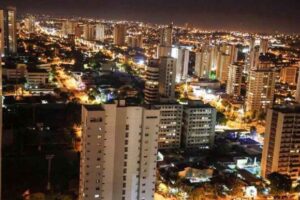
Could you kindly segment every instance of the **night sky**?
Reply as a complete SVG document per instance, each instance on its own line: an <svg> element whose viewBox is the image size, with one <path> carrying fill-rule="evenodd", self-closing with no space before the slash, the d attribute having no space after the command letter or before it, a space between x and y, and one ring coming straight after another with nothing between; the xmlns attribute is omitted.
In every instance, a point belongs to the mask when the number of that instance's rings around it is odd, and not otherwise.
<svg viewBox="0 0 300 200"><path fill-rule="evenodd" d="M173 21L176 24L181 25L188 22L194 26L210 30L215 29L236 30L258 32L273 32L277 31L281 32L300 33L300 0L0 0L1 5L7 4L16 6L19 13L24 13L28 12L35 13L45 13L60 16L71 16L98 17L106 19L120 19L135 20L154 23L169 23Z"/></svg>

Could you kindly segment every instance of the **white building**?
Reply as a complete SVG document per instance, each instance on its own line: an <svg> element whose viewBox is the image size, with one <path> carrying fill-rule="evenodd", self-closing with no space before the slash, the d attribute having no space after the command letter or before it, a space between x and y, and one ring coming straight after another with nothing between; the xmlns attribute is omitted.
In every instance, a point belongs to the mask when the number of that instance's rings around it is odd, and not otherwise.
<svg viewBox="0 0 300 200"><path fill-rule="evenodd" d="M95 34L95 40L99 41L104 42L106 35L105 33L106 29L106 25L101 23L99 24L97 24L95 29L96 33Z"/></svg>
<svg viewBox="0 0 300 200"><path fill-rule="evenodd" d="M159 77L160 67L159 60L157 59L150 59L147 66L146 67L146 77L144 95L145 102L146 104L150 104L157 103L159 100Z"/></svg>
<svg viewBox="0 0 300 200"><path fill-rule="evenodd" d="M80 200L100 199L109 200L146 200L154 198L156 175L156 169L157 151L158 145L157 140L158 138L159 110L155 109L149 109L138 106L126 106L124 101L121 101L117 104L107 104L103 106L83 106L82 111L82 122L83 128L82 147L80 171Z"/></svg>
<svg viewBox="0 0 300 200"><path fill-rule="evenodd" d="M45 85L48 83L49 75L49 74L46 70L38 69L27 69L26 78L28 84L32 86Z"/></svg>
<svg viewBox="0 0 300 200"><path fill-rule="evenodd" d="M176 57L175 58L177 59L176 68L176 82L178 83L182 81L183 80L187 80L185 79L189 76L188 75L189 57L190 53L188 49L182 48L178 48L178 52Z"/></svg>

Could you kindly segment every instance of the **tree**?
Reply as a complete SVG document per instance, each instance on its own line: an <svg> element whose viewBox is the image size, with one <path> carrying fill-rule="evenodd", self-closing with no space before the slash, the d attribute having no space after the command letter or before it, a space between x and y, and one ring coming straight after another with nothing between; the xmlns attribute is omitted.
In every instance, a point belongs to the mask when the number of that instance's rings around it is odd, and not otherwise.
<svg viewBox="0 0 300 200"><path fill-rule="evenodd" d="M285 175L275 172L270 174L267 177L270 182L271 194L276 195L281 195L287 192L290 192L291 190L292 185L292 181L289 176Z"/></svg>

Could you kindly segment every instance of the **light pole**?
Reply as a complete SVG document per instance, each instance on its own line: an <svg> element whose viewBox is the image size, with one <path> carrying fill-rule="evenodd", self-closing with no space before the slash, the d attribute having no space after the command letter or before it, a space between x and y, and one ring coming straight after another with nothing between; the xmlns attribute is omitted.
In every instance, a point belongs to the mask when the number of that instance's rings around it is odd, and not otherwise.
<svg viewBox="0 0 300 200"><path fill-rule="evenodd" d="M47 188L46 186L47 191L50 191L51 189L50 177L51 173L51 162L54 157L54 155L52 154L50 155L46 155L46 158L48 162L48 171L47 184Z"/></svg>

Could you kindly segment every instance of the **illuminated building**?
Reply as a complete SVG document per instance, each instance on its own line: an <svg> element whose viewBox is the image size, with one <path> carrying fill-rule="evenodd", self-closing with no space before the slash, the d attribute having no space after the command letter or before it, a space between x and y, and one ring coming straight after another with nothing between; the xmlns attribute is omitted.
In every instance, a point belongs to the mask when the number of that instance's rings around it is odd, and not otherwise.
<svg viewBox="0 0 300 200"><path fill-rule="evenodd" d="M82 122L83 126L82 139L82 146L80 170L80 186L79 199L83 200L98 199L113 200L117 199L132 200L153 199L155 188L157 151L158 145L157 141L158 137L159 109L150 109L138 106L126 106L124 101L121 101L116 104L106 104L102 106L86 105L82 107Z"/></svg>
<svg viewBox="0 0 300 200"><path fill-rule="evenodd" d="M214 142L215 131L216 119L216 110L212 106L206 105L199 101L189 101L189 105L184 107L183 122L183 136L182 143L185 148L199 148L208 149L213 146Z"/></svg>
<svg viewBox="0 0 300 200"><path fill-rule="evenodd" d="M262 177L267 178L267 176L273 172L278 172L290 176L295 184L300 177L300 122L300 106L280 106L269 109L267 113L266 124L266 129L262 155L261 170Z"/></svg>
<svg viewBox="0 0 300 200"><path fill-rule="evenodd" d="M195 69L195 75L199 77L209 77L211 71L216 70L218 51L218 50L216 46L205 46L198 52L196 52Z"/></svg>
<svg viewBox="0 0 300 200"><path fill-rule="evenodd" d="M144 96L145 102L146 104L150 104L157 103L159 100L159 69L160 71L159 60L157 59L151 59L148 64L146 68L146 74L145 89L144 93L145 97Z"/></svg>
<svg viewBox="0 0 300 200"><path fill-rule="evenodd" d="M283 83L291 85L296 85L297 81L296 83L298 68L297 66L288 66L290 67L285 67L281 69L280 74L280 81Z"/></svg>
<svg viewBox="0 0 300 200"><path fill-rule="evenodd" d="M104 42L106 35L105 33L106 29L106 25L101 23L100 24L96 24L95 31L96 32L95 35L95 40L99 41Z"/></svg>
<svg viewBox="0 0 300 200"><path fill-rule="evenodd" d="M178 83L182 81L180 80L186 80L186 79L188 76L189 57L190 54L188 49L180 48L178 48L178 54L176 58L177 59L176 68L176 82Z"/></svg>
<svg viewBox="0 0 300 200"><path fill-rule="evenodd" d="M35 30L35 17L33 16L27 16L29 17L25 18L24 23L25 28L29 33L33 33Z"/></svg>
<svg viewBox="0 0 300 200"><path fill-rule="evenodd" d="M156 105L154 106L160 109L160 117L158 141L158 148L161 149L175 149L180 148L181 144L182 121L183 119L183 105L182 105L175 103L171 104L169 103L165 103L167 104L162 104Z"/></svg>
<svg viewBox="0 0 300 200"><path fill-rule="evenodd" d="M123 46L125 45L126 29L126 25L124 24L116 24L114 27L114 44L118 46Z"/></svg>
<svg viewBox="0 0 300 200"><path fill-rule="evenodd" d="M160 31L160 41L157 52L157 56L158 58L162 57L166 57L171 56L172 47L173 39L172 35L173 33L173 29L172 25L169 25L169 26L161 28Z"/></svg>
<svg viewBox="0 0 300 200"><path fill-rule="evenodd" d="M222 83L225 83L227 81L228 75L228 68L230 64L230 57L229 55L224 53L220 53L218 57L218 62L217 66L216 75L217 79Z"/></svg>
<svg viewBox="0 0 300 200"><path fill-rule="evenodd" d="M228 95L237 96L237 97L240 96L241 92L242 74L244 67L245 66L241 63L236 63L229 65L228 76L228 78L226 88L226 92Z"/></svg>
<svg viewBox="0 0 300 200"><path fill-rule="evenodd" d="M269 43L268 39L261 39L259 51L260 54L266 54L268 52L269 44Z"/></svg>
<svg viewBox="0 0 300 200"><path fill-rule="evenodd" d="M17 34L16 25L16 8L12 7L7 7L6 9L0 10L0 27L3 31L3 35L1 36L1 40L0 42L2 47L1 48L5 51L3 51L5 55L16 53L17 49L17 45L16 32Z"/></svg>
<svg viewBox="0 0 300 200"><path fill-rule="evenodd" d="M255 111L266 110L266 108L272 106L274 98L275 83L276 75L278 74L271 69L258 69L256 70L251 70L249 76L246 101L246 105L247 111Z"/></svg>
<svg viewBox="0 0 300 200"><path fill-rule="evenodd" d="M161 57L160 59L160 63L159 82L159 90L160 96L164 99L169 100L173 100L175 97L175 89L176 69L176 59L171 57Z"/></svg>
<svg viewBox="0 0 300 200"><path fill-rule="evenodd" d="M75 29L78 24L77 22L69 20L64 20L62 23L62 34L64 35L75 34Z"/></svg>
<svg viewBox="0 0 300 200"><path fill-rule="evenodd" d="M142 34L136 34L138 35L129 36L128 39L128 46L132 48L143 48L143 39Z"/></svg>
<svg viewBox="0 0 300 200"><path fill-rule="evenodd" d="M95 26L91 24L85 24L83 27L83 38L86 40L91 41L95 40Z"/></svg>
<svg viewBox="0 0 300 200"><path fill-rule="evenodd" d="M296 102L300 104L300 68L299 66L298 78L297 82L297 86L296 90L295 97ZM300 66L300 63L299 64Z"/></svg>
<svg viewBox="0 0 300 200"><path fill-rule="evenodd" d="M4 40L4 11L2 10L0 10L0 59L4 54L4 45L5 47Z"/></svg>

